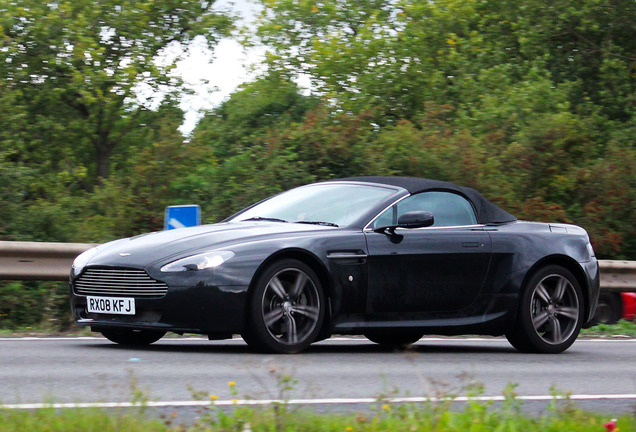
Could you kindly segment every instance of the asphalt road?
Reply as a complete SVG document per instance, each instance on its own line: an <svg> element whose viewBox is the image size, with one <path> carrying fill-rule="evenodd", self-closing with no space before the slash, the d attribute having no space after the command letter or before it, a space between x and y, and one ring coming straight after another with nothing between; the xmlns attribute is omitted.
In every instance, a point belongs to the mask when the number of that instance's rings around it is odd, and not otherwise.
<svg viewBox="0 0 636 432"><path fill-rule="evenodd" d="M636 406L636 340L579 340L565 353L558 355L533 355L517 353L503 338L425 338L405 351L386 350L362 338L335 338L316 344L304 353L297 355L264 355L250 353L242 340L212 342L198 338L165 338L150 347L139 349L125 348L97 338L0 338L0 403L15 408L29 408L31 403L102 403L130 401L139 390L155 404L173 406L195 404L194 393L201 394L207 402L213 394L221 404L244 399L260 400L281 398L281 376L288 375L298 380L284 397L325 409L369 406L369 400L381 396L414 398L447 395L465 395L467 386L477 383L484 385L483 396L501 396L507 384L517 384L515 393L529 399L525 404L542 408L548 403L543 399L556 392L570 392L582 408L613 414L633 413Z"/></svg>

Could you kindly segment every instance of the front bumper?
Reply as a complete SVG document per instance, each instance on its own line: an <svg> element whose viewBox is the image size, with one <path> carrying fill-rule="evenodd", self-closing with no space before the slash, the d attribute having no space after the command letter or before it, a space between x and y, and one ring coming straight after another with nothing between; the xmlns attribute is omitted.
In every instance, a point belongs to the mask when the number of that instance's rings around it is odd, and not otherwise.
<svg viewBox="0 0 636 432"><path fill-rule="evenodd" d="M587 309L588 314L587 314L584 325L591 321L595 314L598 302L600 291L600 274L598 262L596 258L592 258L591 260L580 264L582 266L587 278L587 297L589 302L589 306Z"/></svg>
<svg viewBox="0 0 636 432"><path fill-rule="evenodd" d="M135 297L136 315L121 315L89 313L87 309L86 295L77 295L71 285L71 309L76 323L81 326L90 326L94 328L125 328L170 331L181 333L196 333L203 334L226 333L242 333L245 321L245 309L248 286L209 286L177 287L169 286L166 294L159 298L147 298Z"/></svg>

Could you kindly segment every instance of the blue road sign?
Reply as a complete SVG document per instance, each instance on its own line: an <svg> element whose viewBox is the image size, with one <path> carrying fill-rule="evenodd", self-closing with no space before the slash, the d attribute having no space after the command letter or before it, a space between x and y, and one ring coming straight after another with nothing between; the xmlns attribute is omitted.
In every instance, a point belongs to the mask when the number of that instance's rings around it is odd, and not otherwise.
<svg viewBox="0 0 636 432"><path fill-rule="evenodd" d="M176 206L168 206L165 211L164 228L166 230L195 226L200 225L200 207L197 205L178 205Z"/></svg>

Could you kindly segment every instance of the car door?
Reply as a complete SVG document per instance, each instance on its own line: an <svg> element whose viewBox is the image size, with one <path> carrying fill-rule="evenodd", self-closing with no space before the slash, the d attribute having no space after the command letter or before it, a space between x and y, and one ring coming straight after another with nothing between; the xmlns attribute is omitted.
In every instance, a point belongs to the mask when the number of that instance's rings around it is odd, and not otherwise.
<svg viewBox="0 0 636 432"><path fill-rule="evenodd" d="M473 207L468 200L459 194L443 191L428 191L406 198L385 211L365 232L368 249L368 272L367 313L371 315L382 314L391 314L393 319L413 319L419 316L430 316L430 312L444 312L457 311L470 305L479 295L487 274L491 256L491 242L489 234L478 224ZM389 232L374 232L373 229L396 223L400 215L413 210L432 212L436 222L430 227L414 229L397 228L393 235Z"/></svg>

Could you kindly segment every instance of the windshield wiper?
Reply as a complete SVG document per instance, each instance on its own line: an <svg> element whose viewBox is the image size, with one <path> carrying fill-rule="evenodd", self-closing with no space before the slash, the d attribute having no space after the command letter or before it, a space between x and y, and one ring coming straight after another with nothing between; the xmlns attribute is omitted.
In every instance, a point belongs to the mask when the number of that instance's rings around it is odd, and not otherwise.
<svg viewBox="0 0 636 432"><path fill-rule="evenodd" d="M266 217L255 216L241 221L262 221L281 222L285 223L289 222L283 219Z"/></svg>
<svg viewBox="0 0 636 432"><path fill-rule="evenodd" d="M293 223L309 224L325 226L338 227L338 225L330 222L318 221L297 221Z"/></svg>

